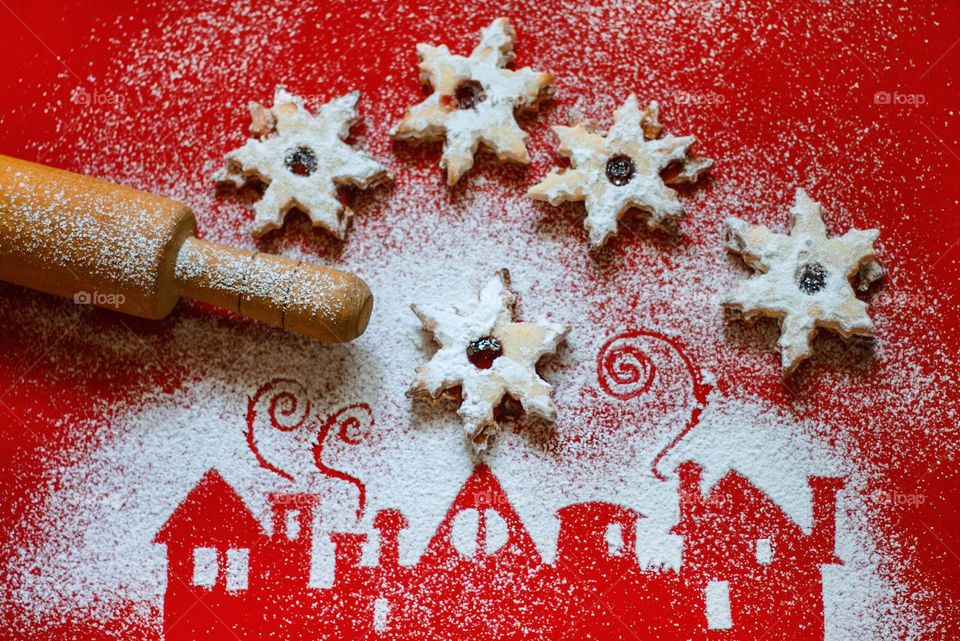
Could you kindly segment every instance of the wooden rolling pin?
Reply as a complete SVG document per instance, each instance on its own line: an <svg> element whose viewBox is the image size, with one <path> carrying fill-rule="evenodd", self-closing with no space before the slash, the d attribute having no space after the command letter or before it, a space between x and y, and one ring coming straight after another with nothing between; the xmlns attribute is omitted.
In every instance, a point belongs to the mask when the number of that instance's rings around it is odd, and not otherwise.
<svg viewBox="0 0 960 641"><path fill-rule="evenodd" d="M0 279L22 286L151 319L167 317L181 297L189 297L300 334L328 342L346 342L359 336L367 327L374 299L364 280L343 271L196 239L196 219L185 204L111 183L0 155Z"/></svg>

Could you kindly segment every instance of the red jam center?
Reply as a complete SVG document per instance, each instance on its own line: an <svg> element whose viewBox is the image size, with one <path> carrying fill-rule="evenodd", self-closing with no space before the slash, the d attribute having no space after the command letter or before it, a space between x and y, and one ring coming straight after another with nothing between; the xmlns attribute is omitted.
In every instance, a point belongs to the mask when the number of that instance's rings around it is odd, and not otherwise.
<svg viewBox="0 0 960 641"><path fill-rule="evenodd" d="M468 360L476 367L480 369L488 369L492 367L494 361L503 354L503 348L500 342L495 338L491 336L486 336L471 342L468 346L466 351Z"/></svg>
<svg viewBox="0 0 960 641"><path fill-rule="evenodd" d="M286 157L284 163L287 168L293 173L299 176L310 176L317 168L318 164L317 159L313 151L307 147L300 147L289 152Z"/></svg>
<svg viewBox="0 0 960 641"><path fill-rule="evenodd" d="M797 284L799 289L805 294L812 295L818 293L826 287L827 272L819 263L809 263L800 268L797 275Z"/></svg>
<svg viewBox="0 0 960 641"><path fill-rule="evenodd" d="M611 157L606 164L606 175L610 183L616 186L623 186L630 182L634 175L636 169L633 160L627 156L622 154Z"/></svg>
<svg viewBox="0 0 960 641"><path fill-rule="evenodd" d="M459 83L454 94L458 109L473 109L478 104L486 99L486 95L482 86L479 82L471 80L467 80Z"/></svg>

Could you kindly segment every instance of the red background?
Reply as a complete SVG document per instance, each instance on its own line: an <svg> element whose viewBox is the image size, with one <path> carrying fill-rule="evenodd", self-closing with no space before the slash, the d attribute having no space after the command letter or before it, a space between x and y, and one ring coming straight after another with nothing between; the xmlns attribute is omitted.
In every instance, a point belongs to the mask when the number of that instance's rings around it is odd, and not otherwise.
<svg viewBox="0 0 960 641"><path fill-rule="evenodd" d="M954 310L960 299L960 219L958 215L960 155L958 75L960 71L960 13L952 2L896 4L860 11L856 2L784 1L745 4L739 18L710 33L686 29L695 22L681 17L673 24L684 58L630 50L630 43L601 37L556 19L561 3L545 2L512 9L510 15L523 34L541 32L610 49L610 65L589 70L614 87L644 89L650 76L669 75L683 90L724 96L724 100L695 122L701 153L716 158L724 151L755 152L753 166L738 169L767 179L794 175L758 152L781 158L786 144L793 172L827 163L832 177L818 192L826 206L851 210L858 227L880 227L884 248L902 247L892 268L901 290L924 289L946 299L943 309ZM91 157L77 135L76 118L95 118L97 113L69 108L70 94L88 78L108 76L128 35L209 7L102 2L71 5L57 2L0 0L0 152L73 170L82 169ZM41 477L36 450L68 447L81 436L53 426L56 420L90 412L103 401L132 397L161 381L172 389L186 373L166 365L149 348L135 358L105 362L85 345L81 329L42 341L13 311L26 300L40 299L48 310L70 304L0 284L0 529L24 515ZM959 397L954 384L943 385L933 425L905 426L895 437L867 430L866 408L849 405L850 422L862 425L863 456L887 470L884 491L924 495L923 504L884 519L891 540L912 551L910 580L920 602L941 609L960 601L960 511L956 497L955 423L943 419ZM339 32L338 45L316 36L307 50L291 42L291 57L267 55L249 70L249 86L271 86L274 77L288 77L299 59L309 58L338 71L324 93L357 88L374 97L383 83L382 67L408 85L411 99L419 95L413 67L413 43L436 38L420 29L417 16L450 12L449 32L442 40L459 49L499 11L493 4L481 20L457 21L457 2L432 2L427 6L399 6L371 12L358 2L332 6L332 16L315 24L316 34ZM727 383L809 414L821 403L844 405L848 400L818 386L816 370L804 370L788 387L775 376L756 377L734 369L725 374ZM164 159L163 166L199 167L203 160L221 155L222 149L189 149L144 138L144 132L127 128L113 133L131 145L103 150L103 162L123 163L123 153ZM894 337L932 355L935 341L943 341L954 355L960 350L955 313L936 316L912 315L887 324ZM148 323L106 312L89 315L90 322L114 328L121 323L161 347L177 315L205 313L187 305L163 323ZM383 33L382 48L349 51L350 36L379 29L384 20L395 20L399 26ZM223 113L176 114L176 105L156 108L147 117L165 113L170 134L177 132L177 117L201 118L220 125ZM539 50L555 44L520 35L517 65L535 64ZM878 105L873 98L878 91L923 95L923 105ZM668 17L670 2L638 11L637 24L656 25ZM533 135L533 150L551 149L552 141L541 131ZM809 131L805 145L785 142L787 132ZM930 363L923 375L933 376L956 363ZM437 154L411 154L410 162L434 164ZM567 69L551 69L558 77L579 72L574 54ZM185 81L176 91L226 91L221 86L202 89ZM243 114L235 108L228 129L241 132ZM770 207L783 210L789 196L770 194ZM243 86L229 89L240 105L247 100ZM203 43L213 49L230 47L227 41ZM85 359L95 365L85 369L69 366ZM547 164L531 168L530 175L542 176ZM878 132L873 146L862 129Z"/></svg>

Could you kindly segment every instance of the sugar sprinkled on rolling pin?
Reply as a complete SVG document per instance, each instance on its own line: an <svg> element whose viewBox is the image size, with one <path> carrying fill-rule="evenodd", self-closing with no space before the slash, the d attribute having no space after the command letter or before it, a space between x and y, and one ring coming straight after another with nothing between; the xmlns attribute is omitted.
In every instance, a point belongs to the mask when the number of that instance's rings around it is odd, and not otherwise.
<svg viewBox="0 0 960 641"><path fill-rule="evenodd" d="M343 271L197 239L195 215L182 203L110 183L0 155L0 279L49 293L153 319L164 318L184 295L284 329L328 342L350 341L364 332L372 309L372 294L362 279Z"/></svg>

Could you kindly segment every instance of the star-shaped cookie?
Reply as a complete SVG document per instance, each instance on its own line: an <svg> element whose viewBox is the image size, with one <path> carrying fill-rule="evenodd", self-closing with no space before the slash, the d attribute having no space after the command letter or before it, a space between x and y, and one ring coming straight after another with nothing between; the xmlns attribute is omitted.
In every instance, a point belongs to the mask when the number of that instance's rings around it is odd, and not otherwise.
<svg viewBox="0 0 960 641"><path fill-rule="evenodd" d="M513 320L519 296L511 287L508 270L500 270L483 288L477 300L468 307L451 309L425 305L411 306L425 330L431 333L440 347L430 361L418 367L410 392L411 396L436 399L446 390L460 386L462 399L459 411L469 441L477 454L485 450L489 436L498 429L494 411L507 395L519 401L526 413L551 421L555 419L556 411L550 395L551 386L537 374L536 365L543 356L553 352L569 331L567 326L548 322L526 323Z"/></svg>
<svg viewBox="0 0 960 641"><path fill-rule="evenodd" d="M419 142L445 140L440 165L447 170L447 184L452 186L473 166L475 153L481 144L494 153L498 159L528 164L530 159L525 145L528 137L515 120L515 112L536 109L540 101L549 96L553 75L526 68L512 70L503 68L512 61L515 31L507 18L498 18L480 31L480 42L468 57L451 54L446 46L417 45L421 81L434 89L424 101L409 108L390 133L395 139Z"/></svg>
<svg viewBox="0 0 960 641"><path fill-rule="evenodd" d="M647 213L647 224L651 227L672 230L674 222L685 214L676 192L667 185L695 181L713 165L712 161L692 155L689 150L695 141L693 136L677 137L669 135L659 138L662 128L658 120L659 112L658 103L653 102L644 110L640 109L635 95L630 95L626 101L614 114L614 123L605 136L597 132L595 123L589 121L575 126L552 126L560 142L559 154L570 158L570 169L555 169L528 191L529 197L555 206L563 202L584 202L587 213L584 225L588 232L591 248L599 248L617 232L620 218L632 207ZM679 171L665 180L660 174L670 165L678 166Z"/></svg>
<svg viewBox="0 0 960 641"><path fill-rule="evenodd" d="M746 319L761 316L780 318L781 334L778 344L784 373L790 374L811 352L810 343L818 328L830 329L847 338L855 336L874 337L874 327L865 302L856 297L850 280L856 278L858 290L864 290L884 273L876 261L874 243L880 234L878 230L850 230L841 237L828 238L820 204L812 200L801 188L791 210L790 235L778 234L760 225L753 225L733 216L725 222L728 249L740 255L757 274L742 282L723 305Z"/></svg>
<svg viewBox="0 0 960 641"><path fill-rule="evenodd" d="M227 153L225 168L213 175L216 182L228 182L238 187L254 178L267 185L262 198L254 204L255 216L253 235L259 237L281 226L288 211L295 207L305 212L315 226L323 227L339 238L343 238L353 212L338 199L337 188L348 185L364 189L391 179L387 170L367 153L346 143L351 127L359 121L357 108L360 92L356 91L325 103L314 116L305 107L302 99L287 92L283 86L277 86L273 106L267 109L255 103L250 104L252 137L241 147Z"/></svg>

